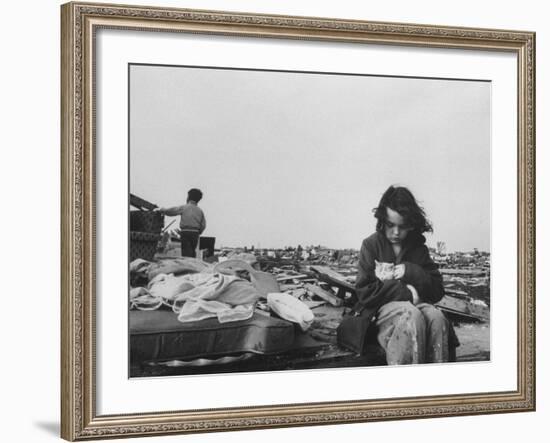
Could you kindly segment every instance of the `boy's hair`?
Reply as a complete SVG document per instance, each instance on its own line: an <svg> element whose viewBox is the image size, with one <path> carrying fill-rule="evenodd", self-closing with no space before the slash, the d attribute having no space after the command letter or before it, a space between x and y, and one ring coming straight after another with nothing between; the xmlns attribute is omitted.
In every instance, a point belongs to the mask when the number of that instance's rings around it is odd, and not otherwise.
<svg viewBox="0 0 550 443"><path fill-rule="evenodd" d="M414 232L419 235L425 232L432 232L433 230L431 223L428 220L423 209L417 202L414 196L406 187L395 186L391 185L383 194L378 206L372 210L377 220L376 230L380 232L384 232L385 224L387 220L387 207L399 213L404 219L406 224L412 227Z"/></svg>
<svg viewBox="0 0 550 443"><path fill-rule="evenodd" d="M189 201L193 201L197 203L202 199L203 194L201 190L196 188L193 188L188 191L188 196L187 200Z"/></svg>

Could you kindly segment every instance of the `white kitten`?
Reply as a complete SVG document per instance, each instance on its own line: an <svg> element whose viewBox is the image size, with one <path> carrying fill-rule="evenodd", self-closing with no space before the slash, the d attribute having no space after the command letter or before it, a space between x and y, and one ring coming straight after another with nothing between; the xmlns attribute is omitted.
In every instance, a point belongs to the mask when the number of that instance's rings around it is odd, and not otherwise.
<svg viewBox="0 0 550 443"><path fill-rule="evenodd" d="M376 277L382 281L389 280L394 278L394 271L395 265L392 263L379 262L375 259L375 273Z"/></svg>

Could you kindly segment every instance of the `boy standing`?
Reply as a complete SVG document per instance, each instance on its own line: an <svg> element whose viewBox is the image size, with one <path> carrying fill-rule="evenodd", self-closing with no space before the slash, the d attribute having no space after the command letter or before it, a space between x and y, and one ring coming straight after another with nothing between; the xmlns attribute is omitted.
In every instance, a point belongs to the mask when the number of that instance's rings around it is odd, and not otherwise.
<svg viewBox="0 0 550 443"><path fill-rule="evenodd" d="M203 194L199 189L193 188L188 191L188 196L186 204L168 208L159 208L160 213L170 216L180 216L180 227L181 249L182 256L187 257L196 257L196 249L200 236L206 227L206 221L202 209L198 207L198 203L202 198Z"/></svg>

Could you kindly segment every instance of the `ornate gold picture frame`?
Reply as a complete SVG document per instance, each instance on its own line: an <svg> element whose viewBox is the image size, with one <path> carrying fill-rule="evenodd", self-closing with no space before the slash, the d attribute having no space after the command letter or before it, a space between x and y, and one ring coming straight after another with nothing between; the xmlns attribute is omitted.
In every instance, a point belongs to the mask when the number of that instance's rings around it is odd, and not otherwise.
<svg viewBox="0 0 550 443"><path fill-rule="evenodd" d="M173 9L73 2L61 6L62 143L61 212L62 263L61 344L62 354L61 377L61 436L69 441L114 437L123 437L346 423L401 419L531 411L535 410L535 36L533 32L462 28L442 26L370 22L338 19L277 16L243 13ZM98 138L96 98L100 80L97 69L97 33L101 30L113 30L121 33L178 34L235 38L285 41L327 42L333 44L379 45L383 48L402 48L432 50L465 50L482 51L487 54L510 54L515 57L516 65L517 129L517 224L517 288L512 289L517 301L517 343L510 343L515 349L515 389L497 390L490 389L437 395L389 396L359 399L343 396L338 400L291 402L284 404L252 404L218 407L214 404L204 407L143 411L126 410L119 413L98 413L97 350L100 345L97 335L97 250L106 247L97 231L96 218L102 203L96 197L97 182L104 179L103 172L97 170L97 148ZM493 148L493 156L498 156L498 149Z"/></svg>

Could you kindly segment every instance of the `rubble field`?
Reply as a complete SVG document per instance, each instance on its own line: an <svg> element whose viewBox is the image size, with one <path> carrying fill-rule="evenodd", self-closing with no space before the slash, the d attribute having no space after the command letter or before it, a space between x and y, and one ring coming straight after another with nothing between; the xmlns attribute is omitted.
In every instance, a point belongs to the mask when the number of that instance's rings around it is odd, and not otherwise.
<svg viewBox="0 0 550 443"><path fill-rule="evenodd" d="M384 359L375 345L370 356L361 357L336 345L336 330L343 316L355 303L354 285L357 272L357 250L333 250L321 247L297 248L280 250L236 248L222 248L209 257L202 257L205 263L217 264L236 259L251 263L258 271L272 275L278 284L279 292L288 294L307 305L315 317L306 331L297 330L297 340L302 341L303 345L298 352L270 356L244 355L213 363L210 368L201 368L201 373L284 369L297 369L377 365L384 364ZM444 257L431 251L443 276L446 295L437 305L451 319L460 343L457 349L457 362L486 361L490 359L490 277L487 254L468 255L466 259L456 254ZM134 376L143 376L194 373L184 362L166 362L131 368ZM179 257L179 246L175 241L167 244L157 258ZM268 316L278 316L262 298L255 304L255 312ZM240 277L250 280L251 276L244 269L235 273Z"/></svg>

